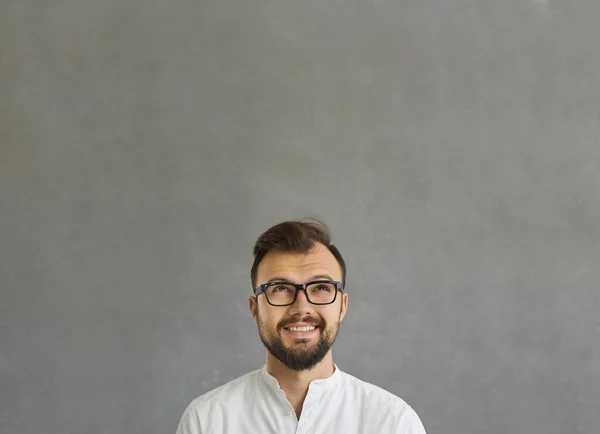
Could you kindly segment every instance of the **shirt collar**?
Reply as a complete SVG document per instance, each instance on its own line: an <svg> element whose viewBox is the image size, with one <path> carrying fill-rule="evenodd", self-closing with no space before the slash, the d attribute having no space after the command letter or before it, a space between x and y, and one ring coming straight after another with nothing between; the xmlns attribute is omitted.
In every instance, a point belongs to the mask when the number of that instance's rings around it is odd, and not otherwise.
<svg viewBox="0 0 600 434"><path fill-rule="evenodd" d="M334 373L329 377L322 379L318 379L311 381L310 385L316 385L325 390L330 389L334 387L341 382L342 378L342 373L334 362ZM261 369L261 375L266 384L273 389L278 393L283 393L276 378L267 372L266 363Z"/></svg>

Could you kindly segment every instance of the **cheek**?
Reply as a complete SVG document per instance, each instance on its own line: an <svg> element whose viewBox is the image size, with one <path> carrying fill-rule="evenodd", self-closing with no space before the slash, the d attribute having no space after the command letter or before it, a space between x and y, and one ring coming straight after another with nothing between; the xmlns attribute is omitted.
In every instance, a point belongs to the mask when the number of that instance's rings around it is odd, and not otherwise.
<svg viewBox="0 0 600 434"><path fill-rule="evenodd" d="M338 309L335 309L335 310L322 315L323 320L324 320L326 325L328 328L337 327L340 322L340 313Z"/></svg>
<svg viewBox="0 0 600 434"><path fill-rule="evenodd" d="M340 312L339 306L335 305L334 306L330 306L330 308L324 311L320 312L321 315L324 320L329 323L336 322L339 320Z"/></svg>
<svg viewBox="0 0 600 434"><path fill-rule="evenodd" d="M261 328L276 329L277 325L280 320L277 316L273 315L273 313L267 314L267 312L261 311L260 311L258 316L259 320L259 325Z"/></svg>
<svg viewBox="0 0 600 434"><path fill-rule="evenodd" d="M337 316L333 315L326 315L328 316L324 316L323 319L324 320L327 327L331 327L335 325L337 322L338 321Z"/></svg>

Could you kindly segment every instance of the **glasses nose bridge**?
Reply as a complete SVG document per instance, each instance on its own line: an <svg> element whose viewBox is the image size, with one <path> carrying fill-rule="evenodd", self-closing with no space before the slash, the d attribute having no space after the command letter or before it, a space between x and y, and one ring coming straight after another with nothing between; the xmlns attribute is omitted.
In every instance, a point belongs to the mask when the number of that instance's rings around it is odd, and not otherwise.
<svg viewBox="0 0 600 434"><path fill-rule="evenodd" d="M308 304L312 304L310 300L307 292L307 288L308 284L304 283L306 284L298 284L294 285L296 289L293 300L292 305L295 305L298 299L298 294L299 296L300 291L304 290L304 295Z"/></svg>

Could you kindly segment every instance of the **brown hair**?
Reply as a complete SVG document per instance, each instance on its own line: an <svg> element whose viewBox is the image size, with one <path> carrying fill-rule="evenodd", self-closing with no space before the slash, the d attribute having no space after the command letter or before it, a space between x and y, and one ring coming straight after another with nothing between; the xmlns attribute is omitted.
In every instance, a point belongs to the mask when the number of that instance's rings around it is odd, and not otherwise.
<svg viewBox="0 0 600 434"><path fill-rule="evenodd" d="M312 248L315 243L320 243L326 246L338 261L342 271L342 283L345 284L346 274L346 268L345 263L337 247L331 244L331 235L326 225L322 222L315 219L310 219L314 221L286 221L273 226L258 237L253 249L254 261L251 270L251 278L252 288L256 287L257 270L261 261L268 252L274 250L293 253L308 253Z"/></svg>

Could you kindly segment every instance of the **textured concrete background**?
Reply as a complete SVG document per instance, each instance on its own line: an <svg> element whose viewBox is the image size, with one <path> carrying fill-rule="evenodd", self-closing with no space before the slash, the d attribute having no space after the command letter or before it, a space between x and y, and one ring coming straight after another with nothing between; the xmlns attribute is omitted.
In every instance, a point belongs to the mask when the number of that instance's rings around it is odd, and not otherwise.
<svg viewBox="0 0 600 434"><path fill-rule="evenodd" d="M349 312L335 347L335 360L342 369L400 395L418 411L429 433L599 434L600 430L600 65L600 3L596 0L553 0L259 1L3 0L0 11L0 432L8 434L120 433L159 434L174 432L181 413L193 397L262 365L265 356L247 307L252 244L259 233L283 219L313 216L326 220L348 263Z"/></svg>

